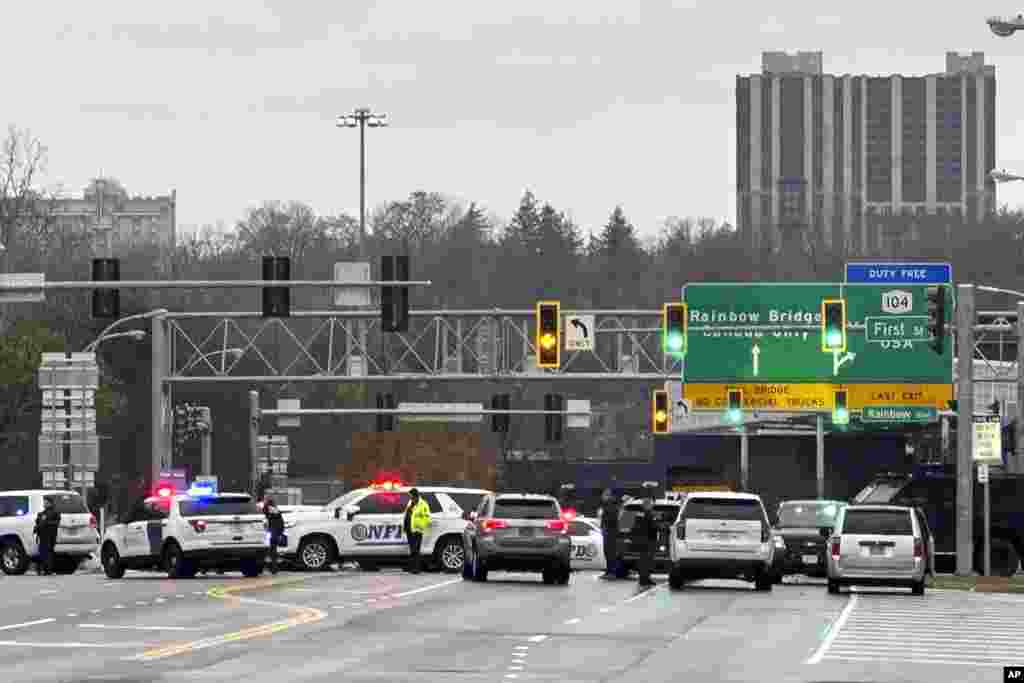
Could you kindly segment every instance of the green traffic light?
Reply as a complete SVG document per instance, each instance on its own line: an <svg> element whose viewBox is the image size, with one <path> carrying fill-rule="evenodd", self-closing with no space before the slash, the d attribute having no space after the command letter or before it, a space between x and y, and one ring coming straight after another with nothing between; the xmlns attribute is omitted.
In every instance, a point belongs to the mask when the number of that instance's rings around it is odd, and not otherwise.
<svg viewBox="0 0 1024 683"><path fill-rule="evenodd" d="M740 422L742 416L741 411L736 409L728 410L728 415L729 419L733 422Z"/></svg>
<svg viewBox="0 0 1024 683"><path fill-rule="evenodd" d="M826 337L826 342L829 347L840 348L842 345L842 334L837 330L828 330Z"/></svg>
<svg viewBox="0 0 1024 683"><path fill-rule="evenodd" d="M667 335L667 346L670 351L675 352L680 352L683 348L683 336L679 333L672 333Z"/></svg>
<svg viewBox="0 0 1024 683"><path fill-rule="evenodd" d="M849 416L848 411L844 408L839 408L835 410L833 418L833 422L837 424L846 424L849 420Z"/></svg>

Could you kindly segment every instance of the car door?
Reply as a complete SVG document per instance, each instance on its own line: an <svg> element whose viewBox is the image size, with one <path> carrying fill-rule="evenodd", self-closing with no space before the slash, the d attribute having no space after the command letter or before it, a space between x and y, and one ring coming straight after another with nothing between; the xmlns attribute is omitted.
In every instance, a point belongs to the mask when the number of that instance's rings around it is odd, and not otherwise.
<svg viewBox="0 0 1024 683"><path fill-rule="evenodd" d="M145 507L143 502L139 501L131 510L122 517L119 528L116 532L120 537L114 540L120 544L122 557L138 558L148 556L148 550L145 537Z"/></svg>
<svg viewBox="0 0 1024 683"><path fill-rule="evenodd" d="M359 511L353 518L348 530L349 534L348 543L356 548L359 555L377 557L400 556L408 553L408 544L403 531L404 512L409 500L408 493L393 491L377 491L365 497L358 503Z"/></svg>
<svg viewBox="0 0 1024 683"><path fill-rule="evenodd" d="M935 570L935 558L934 538L927 520L925 513L919 508L914 508L914 510L923 539L925 555L927 562L926 572L934 576Z"/></svg>
<svg viewBox="0 0 1024 683"><path fill-rule="evenodd" d="M170 508L177 503L167 499L146 502L144 506L145 514L144 526L145 530L144 551L149 557L158 557L162 554L164 541L170 514Z"/></svg>
<svg viewBox="0 0 1024 683"><path fill-rule="evenodd" d="M571 522L569 531L571 540L571 564L573 569L598 569L603 568L603 562L602 541L600 532L593 526L584 521L578 519Z"/></svg>

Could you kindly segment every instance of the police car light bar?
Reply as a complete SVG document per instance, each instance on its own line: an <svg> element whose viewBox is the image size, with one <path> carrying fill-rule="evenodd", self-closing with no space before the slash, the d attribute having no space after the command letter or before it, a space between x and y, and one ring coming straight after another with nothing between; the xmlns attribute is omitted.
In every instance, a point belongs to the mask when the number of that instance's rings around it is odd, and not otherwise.
<svg viewBox="0 0 1024 683"><path fill-rule="evenodd" d="M158 489L157 494L158 497L169 497L172 495L173 491L170 487L162 487Z"/></svg>
<svg viewBox="0 0 1024 683"><path fill-rule="evenodd" d="M187 495L194 496L211 496L215 494L215 492L212 487L199 487L193 486L187 491Z"/></svg>

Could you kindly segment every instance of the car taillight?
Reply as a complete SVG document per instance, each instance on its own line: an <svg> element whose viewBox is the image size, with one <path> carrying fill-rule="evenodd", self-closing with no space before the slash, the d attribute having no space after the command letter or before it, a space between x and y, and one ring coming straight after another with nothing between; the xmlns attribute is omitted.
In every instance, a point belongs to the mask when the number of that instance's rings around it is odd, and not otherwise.
<svg viewBox="0 0 1024 683"><path fill-rule="evenodd" d="M202 520L192 520L190 523L194 530L198 533L202 533L207 529L207 525L206 521Z"/></svg>
<svg viewBox="0 0 1024 683"><path fill-rule="evenodd" d="M560 519L558 520L551 520L547 522L546 527L550 531L555 531L559 533L563 534L567 533L568 526L566 521Z"/></svg>
<svg viewBox="0 0 1024 683"><path fill-rule="evenodd" d="M90 514L89 522L89 526L95 529L97 526L97 520L94 514Z"/></svg>
<svg viewBox="0 0 1024 683"><path fill-rule="evenodd" d="M482 528L485 533L489 533L499 529L507 528L507 524L505 521L497 519L487 519L483 521Z"/></svg>
<svg viewBox="0 0 1024 683"><path fill-rule="evenodd" d="M921 559L923 556L923 541L919 538L915 538L913 550L915 559Z"/></svg>
<svg viewBox="0 0 1024 683"><path fill-rule="evenodd" d="M685 521L681 520L678 524L676 528L676 536L678 540L685 540L686 536L686 525Z"/></svg>
<svg viewBox="0 0 1024 683"><path fill-rule="evenodd" d="M830 553L834 561L838 561L840 558L840 539L833 539L830 544Z"/></svg>

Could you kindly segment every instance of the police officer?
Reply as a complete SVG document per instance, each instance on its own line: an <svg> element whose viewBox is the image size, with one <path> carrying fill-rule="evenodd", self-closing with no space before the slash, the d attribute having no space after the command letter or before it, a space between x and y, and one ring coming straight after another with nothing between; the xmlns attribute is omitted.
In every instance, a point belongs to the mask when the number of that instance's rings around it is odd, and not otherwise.
<svg viewBox="0 0 1024 683"><path fill-rule="evenodd" d="M643 502L643 511L636 516L631 531L633 546L639 554L638 569L638 586L643 587L655 586L655 582L651 578L651 571L654 559L654 554L657 542L657 528L653 513L653 499L645 498Z"/></svg>
<svg viewBox="0 0 1024 683"><path fill-rule="evenodd" d="M55 508L53 497L44 497L44 509L37 515L34 532L38 539L39 559L36 572L40 575L49 575L54 573L54 553L61 516Z"/></svg>
<svg viewBox="0 0 1024 683"><path fill-rule="evenodd" d="M284 522L282 513L271 498L267 497L263 504L263 510L267 521L267 525L270 535L269 543L270 555L270 570L272 574L278 573L278 549L281 544L280 542L284 534Z"/></svg>
<svg viewBox="0 0 1024 683"><path fill-rule="evenodd" d="M429 507L425 501L420 497L418 489L412 488L409 492L410 500L406 507L403 525L403 529L408 540L410 555L410 559L406 571L415 574L419 574L421 570L421 558L420 553L423 537L431 524L431 519Z"/></svg>
<svg viewBox="0 0 1024 683"><path fill-rule="evenodd" d="M609 487L603 491L599 512L603 541L603 545L606 561L606 571L600 578L608 580L617 578L618 562L617 553L619 525L620 504Z"/></svg>

